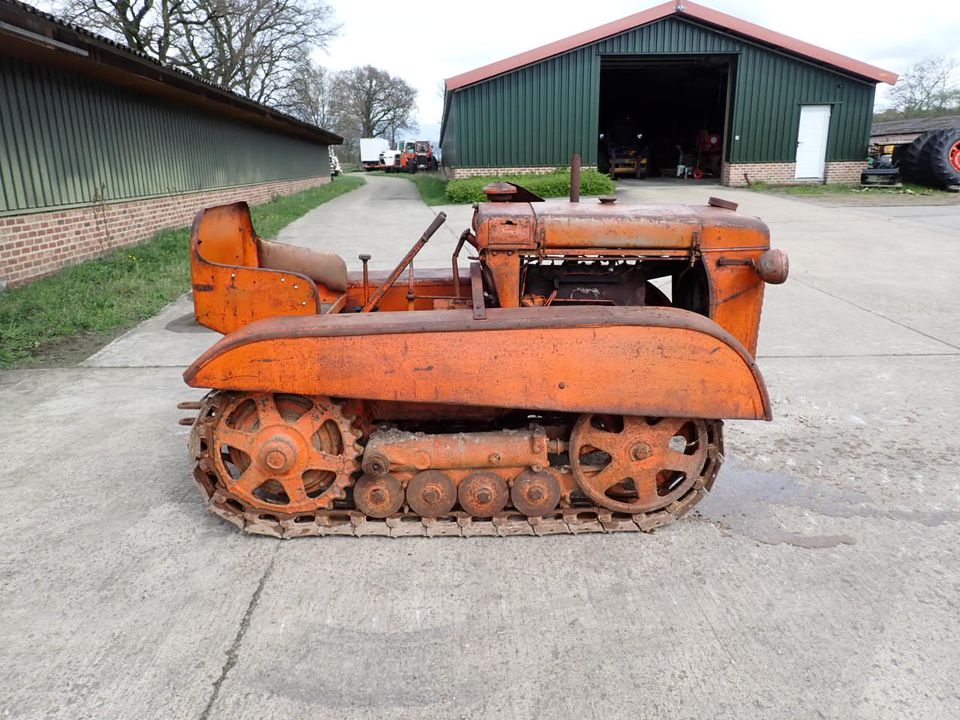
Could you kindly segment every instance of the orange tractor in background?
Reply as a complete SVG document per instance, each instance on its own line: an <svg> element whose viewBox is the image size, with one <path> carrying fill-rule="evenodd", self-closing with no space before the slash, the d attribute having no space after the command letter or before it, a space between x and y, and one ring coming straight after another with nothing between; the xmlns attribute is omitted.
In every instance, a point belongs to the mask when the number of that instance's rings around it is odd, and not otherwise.
<svg viewBox="0 0 960 720"><path fill-rule="evenodd" d="M424 140L410 141L402 144L401 165L406 172L413 173L420 171L424 171L433 172L438 170L439 164L433 152L432 144L428 141Z"/></svg>
<svg viewBox="0 0 960 720"><path fill-rule="evenodd" d="M246 203L209 208L199 213L192 228L191 267L197 321L226 335L184 372L188 385L212 390L197 408L190 441L198 483L212 512L250 532L285 537L308 535L499 535L651 530L685 514L710 490L723 460L722 418L771 419L771 409L763 380L754 360L765 284L785 281L787 257L770 246L767 226L720 200L703 206L622 205L607 197L598 203L546 202L515 184L493 184L453 251L449 270L413 270L413 259L445 219L442 212L391 273L366 272L349 274L339 257L264 241L255 235ZM465 245L476 257L462 274L457 261Z"/></svg>
<svg viewBox="0 0 960 720"><path fill-rule="evenodd" d="M386 150L380 153L380 167L386 172L400 172L415 173L419 171L436 171L439 167L439 163L433 152L432 144L424 139L416 141L398 141L396 150Z"/></svg>

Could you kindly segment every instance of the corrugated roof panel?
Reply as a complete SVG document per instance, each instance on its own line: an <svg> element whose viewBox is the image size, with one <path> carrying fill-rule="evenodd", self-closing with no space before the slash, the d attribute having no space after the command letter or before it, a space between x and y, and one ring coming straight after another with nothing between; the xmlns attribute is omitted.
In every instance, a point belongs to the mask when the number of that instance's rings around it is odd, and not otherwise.
<svg viewBox="0 0 960 720"><path fill-rule="evenodd" d="M831 134L827 160L858 160L864 156L874 89L872 84L704 26L685 17L675 16L603 39L594 44L455 91L448 107L448 119L457 113L459 122L446 127L445 149L454 133L455 159L445 156L445 164L461 167L535 167L567 165L571 152L580 152L586 165L596 165L601 58L648 56L720 55L731 59L733 70L727 159L733 162L792 162L795 158L800 105L826 103L832 106Z"/></svg>

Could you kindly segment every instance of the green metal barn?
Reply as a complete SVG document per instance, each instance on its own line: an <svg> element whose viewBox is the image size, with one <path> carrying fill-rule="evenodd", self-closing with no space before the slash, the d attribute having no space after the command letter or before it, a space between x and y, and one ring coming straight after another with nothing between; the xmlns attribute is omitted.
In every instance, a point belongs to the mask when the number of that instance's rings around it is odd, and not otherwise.
<svg viewBox="0 0 960 720"><path fill-rule="evenodd" d="M815 182L856 182L865 161L876 83L896 83L895 74L684 0L673 0L648 10L446 80L441 142L444 167L455 177L514 171L543 171L568 164L572 153L580 152L584 165L618 173L624 168L638 176L674 176L680 174L719 178L724 184Z"/></svg>
<svg viewBox="0 0 960 720"><path fill-rule="evenodd" d="M161 228L188 226L199 208L240 200L255 203L331 182L329 146L343 141L339 136L185 74L16 0L0 0L0 286L21 284L114 249L146 240Z"/></svg>

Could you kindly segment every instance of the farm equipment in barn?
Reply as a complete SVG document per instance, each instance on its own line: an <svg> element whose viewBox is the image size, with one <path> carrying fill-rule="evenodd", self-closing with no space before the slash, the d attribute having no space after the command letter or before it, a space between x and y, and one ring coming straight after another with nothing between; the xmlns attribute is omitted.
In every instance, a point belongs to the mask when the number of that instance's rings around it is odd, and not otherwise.
<svg viewBox="0 0 960 720"><path fill-rule="evenodd" d="M621 177L632 177L638 179L647 178L649 163L649 150L645 145L641 145L643 134L638 132L626 141L607 140L601 135L602 145L606 152L607 172L611 178L615 180Z"/></svg>
<svg viewBox="0 0 960 720"><path fill-rule="evenodd" d="M308 535L503 535L653 530L689 512L712 487L724 458L722 419L771 419L770 401L754 359L765 284L787 279L786 255L770 247L768 229L760 220L737 213L735 204L712 200L705 206L622 205L606 197L598 204L546 202L517 185L492 184L452 252L451 269L414 271L413 260L446 218L441 212L391 273L368 273L365 254L362 273L348 274L340 257L264 241L255 235L246 203L208 208L197 215L191 234L191 265L196 319L226 335L185 370L187 385L211 390L199 404L190 437L196 480L212 512L248 532L284 537ZM466 245L476 254L465 273L457 262Z"/></svg>
<svg viewBox="0 0 960 720"><path fill-rule="evenodd" d="M634 147L615 146L612 150L609 161L609 174L613 180L625 176L640 179L647 177L648 159L646 153Z"/></svg>

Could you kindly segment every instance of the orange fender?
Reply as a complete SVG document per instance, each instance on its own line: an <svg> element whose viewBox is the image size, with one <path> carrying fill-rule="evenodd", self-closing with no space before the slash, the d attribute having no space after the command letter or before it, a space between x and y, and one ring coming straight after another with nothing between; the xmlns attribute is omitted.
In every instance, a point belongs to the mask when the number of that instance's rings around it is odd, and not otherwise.
<svg viewBox="0 0 960 720"><path fill-rule="evenodd" d="M674 308L589 306L579 307L489 309L485 320L474 320L470 309L274 318L255 322L221 339L184 372L185 381L193 387L277 392L406 402L667 417L771 419L771 411L765 385L752 357L733 336L707 317Z"/></svg>

